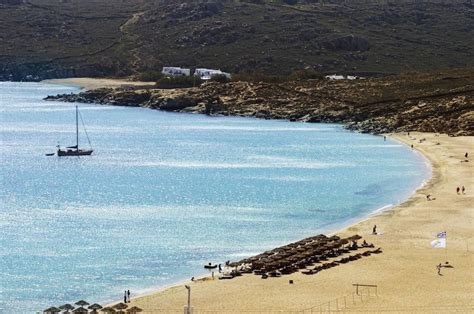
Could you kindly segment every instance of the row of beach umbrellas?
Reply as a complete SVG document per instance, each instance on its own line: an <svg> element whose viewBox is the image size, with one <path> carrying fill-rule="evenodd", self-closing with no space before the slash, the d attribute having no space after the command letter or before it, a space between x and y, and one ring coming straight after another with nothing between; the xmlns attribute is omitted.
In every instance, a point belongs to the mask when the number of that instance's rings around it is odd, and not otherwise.
<svg viewBox="0 0 474 314"><path fill-rule="evenodd" d="M128 308L128 305L124 303L119 303L113 306L109 307L103 307L97 303L90 305L87 301L81 300L75 303L76 307L70 304L65 304L58 307L51 307L43 311L44 314L68 313L81 314L98 314L99 312L106 313L115 313L119 314L130 313L138 313L144 311L140 308L135 306Z"/></svg>
<svg viewBox="0 0 474 314"><path fill-rule="evenodd" d="M257 255L249 258L244 259L236 263L232 263L229 265L235 267L241 265L246 265L251 264L253 269L262 269L271 270L281 268L287 265L298 263L318 256L323 257L327 254L342 247L346 244L357 241L363 237L356 235L349 237L343 239L336 235L329 237L321 234L320 235L304 239Z"/></svg>

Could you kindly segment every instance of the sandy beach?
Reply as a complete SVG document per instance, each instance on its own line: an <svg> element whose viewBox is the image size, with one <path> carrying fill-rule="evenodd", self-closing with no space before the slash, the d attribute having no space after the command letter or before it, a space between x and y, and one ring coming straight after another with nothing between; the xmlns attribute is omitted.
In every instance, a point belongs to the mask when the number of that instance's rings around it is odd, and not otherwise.
<svg viewBox="0 0 474 314"><path fill-rule="evenodd" d="M101 78L93 78L84 77L80 78L73 78L55 79L45 80L41 82L47 83L68 85L75 86L88 90L100 88L116 88L126 86L153 86L156 82L151 82L131 81L123 79Z"/></svg>
<svg viewBox="0 0 474 314"><path fill-rule="evenodd" d="M412 145L429 159L432 165L433 176L428 183L417 191L406 202L335 233L341 236L361 235L368 241L383 249L383 254L373 255L309 276L300 273L264 280L254 275L246 275L229 280L200 280L188 283L192 290L192 306L200 313L238 313L245 312L276 313L318 313L344 309L345 312L373 312L448 313L455 312L472 313L474 309L474 254L473 203L474 178L473 173L474 137L451 137L429 133L393 134L394 139ZM160 313L183 313L183 307L187 301L187 292L183 284L133 299L129 306L138 306L147 312ZM433 249L430 245L440 231L447 231L447 249ZM358 295L354 295L356 283L377 286L377 291L373 288L361 288ZM465 185L466 195L456 193L456 187ZM453 267L441 267L441 275L438 275L436 267L439 263ZM473 155L466 163L463 155L468 151ZM373 225L377 225L378 235L371 235ZM429 193L434 200L426 200ZM421 138L427 139L420 143Z"/></svg>

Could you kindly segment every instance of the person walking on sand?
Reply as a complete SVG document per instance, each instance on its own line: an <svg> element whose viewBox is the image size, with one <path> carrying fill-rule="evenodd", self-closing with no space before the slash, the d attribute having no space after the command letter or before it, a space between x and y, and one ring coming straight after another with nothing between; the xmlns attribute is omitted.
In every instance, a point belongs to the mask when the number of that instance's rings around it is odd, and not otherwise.
<svg viewBox="0 0 474 314"><path fill-rule="evenodd" d="M457 187L456 191L459 196L460 193L460 187Z"/></svg>
<svg viewBox="0 0 474 314"><path fill-rule="evenodd" d="M464 156L466 158L468 158L468 152L466 152Z"/></svg>
<svg viewBox="0 0 474 314"><path fill-rule="evenodd" d="M465 188L463 185L461 190L462 192L462 194L465 194Z"/></svg>
<svg viewBox="0 0 474 314"><path fill-rule="evenodd" d="M443 275L441 273L441 269L442 265L440 262L436 267L438 275Z"/></svg>
<svg viewBox="0 0 474 314"><path fill-rule="evenodd" d="M372 234L376 235L377 234L376 230L377 226L375 225L374 225Z"/></svg>

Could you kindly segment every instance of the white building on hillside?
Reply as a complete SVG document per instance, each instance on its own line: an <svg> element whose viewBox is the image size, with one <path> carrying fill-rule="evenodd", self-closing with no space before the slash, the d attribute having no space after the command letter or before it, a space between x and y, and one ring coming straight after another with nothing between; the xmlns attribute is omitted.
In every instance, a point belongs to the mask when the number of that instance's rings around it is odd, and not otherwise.
<svg viewBox="0 0 474 314"><path fill-rule="evenodd" d="M163 67L162 72L162 74L166 75L175 76L190 76L191 73L190 69L183 68L179 67Z"/></svg>
<svg viewBox="0 0 474 314"><path fill-rule="evenodd" d="M201 68L197 68L195 71L195 75L199 76L200 78L204 80L208 80L212 78L212 76L219 75L223 75L227 77L227 78L231 78L231 74L229 73L223 72L220 70L211 69Z"/></svg>

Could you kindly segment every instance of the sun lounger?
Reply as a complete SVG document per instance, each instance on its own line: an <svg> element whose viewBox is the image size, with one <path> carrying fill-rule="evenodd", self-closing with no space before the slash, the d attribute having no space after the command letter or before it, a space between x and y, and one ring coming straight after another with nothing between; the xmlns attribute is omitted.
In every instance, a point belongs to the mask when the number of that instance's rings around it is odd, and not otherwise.
<svg viewBox="0 0 474 314"><path fill-rule="evenodd" d="M233 276L229 275L224 275L222 276L221 277L220 275L219 280L229 280L234 278Z"/></svg>

